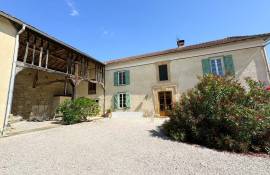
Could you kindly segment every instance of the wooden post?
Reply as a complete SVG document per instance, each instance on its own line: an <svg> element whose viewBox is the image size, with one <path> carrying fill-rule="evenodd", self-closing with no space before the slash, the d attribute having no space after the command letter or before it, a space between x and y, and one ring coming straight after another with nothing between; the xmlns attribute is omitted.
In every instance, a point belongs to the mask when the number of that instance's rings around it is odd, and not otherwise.
<svg viewBox="0 0 270 175"><path fill-rule="evenodd" d="M46 52L47 51L46 55L45 68L47 69L48 68L48 64L49 54L49 42L48 45Z"/></svg>
<svg viewBox="0 0 270 175"><path fill-rule="evenodd" d="M86 60L86 79L89 79L89 62L90 61Z"/></svg>
<svg viewBox="0 0 270 175"><path fill-rule="evenodd" d="M33 50L32 61L32 65L34 65L35 59L36 43L36 37L34 35L34 41Z"/></svg>
<svg viewBox="0 0 270 175"><path fill-rule="evenodd" d="M84 66L83 58L81 58L80 65L80 76L83 77L83 71L84 69L83 66L84 68L83 64Z"/></svg>
<svg viewBox="0 0 270 175"><path fill-rule="evenodd" d="M66 73L69 74L69 67L70 61L70 57L67 58L66 67Z"/></svg>
<svg viewBox="0 0 270 175"><path fill-rule="evenodd" d="M32 61L32 65L34 65L35 60L35 56L36 44L34 42L33 50Z"/></svg>
<svg viewBox="0 0 270 175"><path fill-rule="evenodd" d="M42 61L43 47L43 40L41 40L41 46L39 58L39 67L42 67Z"/></svg>
<svg viewBox="0 0 270 175"><path fill-rule="evenodd" d="M26 45L24 58L23 62L26 63L27 61L28 54L29 44L29 32L27 32L27 41Z"/></svg>
<svg viewBox="0 0 270 175"><path fill-rule="evenodd" d="M26 63L28 55L29 43L29 42L28 40L26 46L25 50L24 61L22 62Z"/></svg>

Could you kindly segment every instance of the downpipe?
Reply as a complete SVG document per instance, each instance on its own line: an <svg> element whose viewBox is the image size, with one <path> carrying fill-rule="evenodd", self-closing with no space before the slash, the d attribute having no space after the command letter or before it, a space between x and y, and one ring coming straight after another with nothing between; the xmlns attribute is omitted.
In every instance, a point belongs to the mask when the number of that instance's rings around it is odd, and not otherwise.
<svg viewBox="0 0 270 175"><path fill-rule="evenodd" d="M1 135L3 136L6 125L7 127L8 122L8 118L10 114L11 110L11 107L13 99L14 84L16 73L16 64L18 55L19 45L19 38L20 34L24 32L26 28L26 26L27 25L23 24L22 29L16 34L15 45L13 59L11 73L10 79L9 83L8 96L6 104L6 109L4 118L4 122L2 128Z"/></svg>

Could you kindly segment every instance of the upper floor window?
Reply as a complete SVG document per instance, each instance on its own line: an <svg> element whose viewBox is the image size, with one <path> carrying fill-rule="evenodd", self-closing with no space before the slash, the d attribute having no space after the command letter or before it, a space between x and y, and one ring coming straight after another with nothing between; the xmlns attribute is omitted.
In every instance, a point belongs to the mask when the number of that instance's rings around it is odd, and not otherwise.
<svg viewBox="0 0 270 175"><path fill-rule="evenodd" d="M116 86L129 85L130 81L130 75L128 70L124 70L126 71L122 71L114 72L114 85Z"/></svg>
<svg viewBox="0 0 270 175"><path fill-rule="evenodd" d="M89 82L88 85L88 94L93 95L91 94L96 94L96 84L94 83Z"/></svg>
<svg viewBox="0 0 270 175"><path fill-rule="evenodd" d="M164 81L168 80L168 68L167 64L163 64L158 66L159 74L159 81Z"/></svg>
<svg viewBox="0 0 270 175"><path fill-rule="evenodd" d="M126 75L125 71L121 72L118 72L118 79L119 85L125 85L126 83Z"/></svg>
<svg viewBox="0 0 270 175"><path fill-rule="evenodd" d="M218 59L212 59L210 60L211 64L211 73L214 73L212 74L222 76L224 75L223 70L222 60L220 58Z"/></svg>
<svg viewBox="0 0 270 175"><path fill-rule="evenodd" d="M232 55L227 55L216 58L207 58L202 60L202 64L203 74L209 74L211 73L215 75L222 76L227 75L231 75L231 76L235 75L235 71L234 62Z"/></svg>

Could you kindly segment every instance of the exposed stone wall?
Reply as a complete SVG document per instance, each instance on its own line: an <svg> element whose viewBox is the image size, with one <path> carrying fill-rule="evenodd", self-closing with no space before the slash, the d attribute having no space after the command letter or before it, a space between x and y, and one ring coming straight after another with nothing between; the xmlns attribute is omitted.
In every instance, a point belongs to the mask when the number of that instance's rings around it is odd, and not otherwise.
<svg viewBox="0 0 270 175"><path fill-rule="evenodd" d="M21 116L26 119L29 119L30 116L40 118L38 119L51 118L54 116L54 111L55 107L53 106L54 96L64 95L64 76L39 71L38 75L38 79L36 88L33 88L33 81L36 74L36 70L24 69L16 75L13 101L12 110L12 114ZM68 82L67 94L72 94L72 86ZM61 82L54 82L58 80Z"/></svg>

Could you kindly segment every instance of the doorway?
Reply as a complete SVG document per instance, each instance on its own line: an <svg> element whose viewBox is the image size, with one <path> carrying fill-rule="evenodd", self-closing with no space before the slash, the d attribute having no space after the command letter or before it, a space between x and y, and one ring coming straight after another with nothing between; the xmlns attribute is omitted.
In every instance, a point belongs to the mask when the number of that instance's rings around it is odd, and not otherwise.
<svg viewBox="0 0 270 175"><path fill-rule="evenodd" d="M159 110L160 116L168 116L169 112L172 108L172 91L162 91L158 93L159 103Z"/></svg>

